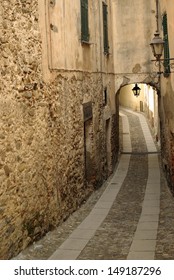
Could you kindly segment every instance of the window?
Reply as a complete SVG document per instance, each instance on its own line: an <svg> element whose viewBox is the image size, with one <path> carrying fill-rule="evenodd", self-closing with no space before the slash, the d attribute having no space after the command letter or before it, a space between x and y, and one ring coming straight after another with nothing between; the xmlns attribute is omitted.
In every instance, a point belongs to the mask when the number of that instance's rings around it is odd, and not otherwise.
<svg viewBox="0 0 174 280"><path fill-rule="evenodd" d="M88 0L81 0L81 41L84 42L89 42L89 35L88 20Z"/></svg>
<svg viewBox="0 0 174 280"><path fill-rule="evenodd" d="M164 72L166 76L168 76L170 72L170 59L169 46L168 35L167 18L167 14L164 14L163 17L162 26L163 24L163 35L164 39L163 37L164 43Z"/></svg>
<svg viewBox="0 0 174 280"><path fill-rule="evenodd" d="M109 53L109 49L108 36L108 15L107 6L103 1L103 32L104 48L104 53L107 54Z"/></svg>

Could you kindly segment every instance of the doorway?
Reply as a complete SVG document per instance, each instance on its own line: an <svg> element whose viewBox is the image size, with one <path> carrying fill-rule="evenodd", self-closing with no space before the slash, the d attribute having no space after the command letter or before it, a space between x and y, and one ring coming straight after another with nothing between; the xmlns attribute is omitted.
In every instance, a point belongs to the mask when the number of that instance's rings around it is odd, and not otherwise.
<svg viewBox="0 0 174 280"><path fill-rule="evenodd" d="M90 185L95 180L94 167L93 149L93 130L92 119L90 119L84 122L84 155L85 173L85 179L86 185Z"/></svg>
<svg viewBox="0 0 174 280"><path fill-rule="evenodd" d="M106 133L105 131L106 135L106 159L107 171L108 175L110 174L112 170L111 167L111 141L110 143L111 139L111 123L110 119L107 119L106 122Z"/></svg>

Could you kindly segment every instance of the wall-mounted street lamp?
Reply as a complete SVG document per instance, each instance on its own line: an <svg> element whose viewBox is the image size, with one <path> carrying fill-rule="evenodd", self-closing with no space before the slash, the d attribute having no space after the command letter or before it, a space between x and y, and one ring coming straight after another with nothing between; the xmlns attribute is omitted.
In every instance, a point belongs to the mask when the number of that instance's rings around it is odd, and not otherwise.
<svg viewBox="0 0 174 280"><path fill-rule="evenodd" d="M159 32L157 31L154 35L154 37L151 42L150 44L152 51L153 54L157 61L159 61L162 55L164 47L164 42L160 36L159 37Z"/></svg>
<svg viewBox="0 0 174 280"><path fill-rule="evenodd" d="M161 57L163 52L164 46L164 42L160 36L158 31L158 29L154 35L154 38L152 40L150 44L152 51L153 54L155 58L155 62L157 63L158 69L158 73L157 71L158 77L158 82L156 83L159 83L159 78L160 74L164 73L161 70ZM154 61L153 59L152 61Z"/></svg>
<svg viewBox="0 0 174 280"><path fill-rule="evenodd" d="M138 97L140 94L141 89L137 84L137 82L134 87L132 89L134 96Z"/></svg>
<svg viewBox="0 0 174 280"><path fill-rule="evenodd" d="M165 62L167 62L167 66L169 66L173 68L174 64L174 63L169 63L169 61L173 61L174 59L174 58L161 59L161 57L163 53L164 46L164 42L160 36L158 30L154 35L154 37L151 42L150 44L152 51L153 54L155 58L155 60L151 60L156 62L156 66L158 66L158 70L159 69L157 73L159 75L165 72L161 71L161 67L162 65L165 66Z"/></svg>
<svg viewBox="0 0 174 280"><path fill-rule="evenodd" d="M161 73L161 57L163 52L164 46L164 42L160 36L159 33L159 12L158 8L159 6L159 2L160 1L156 0L156 21L157 29L152 40L150 44L152 51L152 52L154 56L159 68L159 71L157 72L158 76L158 84L159 82L159 78Z"/></svg>

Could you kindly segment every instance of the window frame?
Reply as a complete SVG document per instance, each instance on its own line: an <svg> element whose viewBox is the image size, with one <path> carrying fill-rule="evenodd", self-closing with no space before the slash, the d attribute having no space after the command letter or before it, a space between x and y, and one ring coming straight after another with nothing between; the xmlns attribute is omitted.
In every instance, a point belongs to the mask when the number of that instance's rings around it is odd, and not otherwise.
<svg viewBox="0 0 174 280"><path fill-rule="evenodd" d="M168 31L167 14L168 13L164 13L162 19L163 32L164 48L164 76L167 77L169 76L171 71L170 70L170 53L169 48Z"/></svg>
<svg viewBox="0 0 174 280"><path fill-rule="evenodd" d="M109 46L108 31L108 5L104 2L102 2L102 7L103 23L103 40L104 54L107 55L109 54Z"/></svg>
<svg viewBox="0 0 174 280"><path fill-rule="evenodd" d="M84 43L89 43L89 36L90 38L89 31L89 19L88 4L88 0L80 0L81 10L81 42Z"/></svg>

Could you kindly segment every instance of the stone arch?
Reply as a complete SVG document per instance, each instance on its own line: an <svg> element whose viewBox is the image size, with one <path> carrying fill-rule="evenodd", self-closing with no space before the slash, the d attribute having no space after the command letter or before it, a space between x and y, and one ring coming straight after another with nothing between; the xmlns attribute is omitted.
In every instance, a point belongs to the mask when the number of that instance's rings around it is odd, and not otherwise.
<svg viewBox="0 0 174 280"><path fill-rule="evenodd" d="M116 90L115 94L117 98L117 94L118 95L121 88L127 85L132 84L138 83L139 84L146 84L151 86L155 88L157 92L158 95L160 95L160 90L159 86L157 82L155 82L155 78L151 76L146 74L147 75L141 74L129 74L131 75L126 75L121 77L117 77L118 81Z"/></svg>
<svg viewBox="0 0 174 280"><path fill-rule="evenodd" d="M158 83L156 83L156 80L148 74L130 74L132 75L118 76L116 77L117 81L116 86L115 99L115 103L116 121L117 125L116 138L116 146L120 147L119 146L120 137L119 126L119 98L120 90L124 87L133 84L137 83L140 84L144 84L149 85L155 89L157 93L158 99L158 108L159 124L160 130L161 128L160 115L160 89L158 85Z"/></svg>
<svg viewBox="0 0 174 280"><path fill-rule="evenodd" d="M152 76L148 74L129 74L131 75L127 75L120 77L122 76L117 77L118 81L117 86L115 93L115 106L116 116L119 117L119 95L121 88L128 85L137 83L140 84L146 84L151 86L156 89L156 90L158 97L158 104L160 104L159 100L160 98L160 88L158 84ZM160 110L159 111L160 113Z"/></svg>

